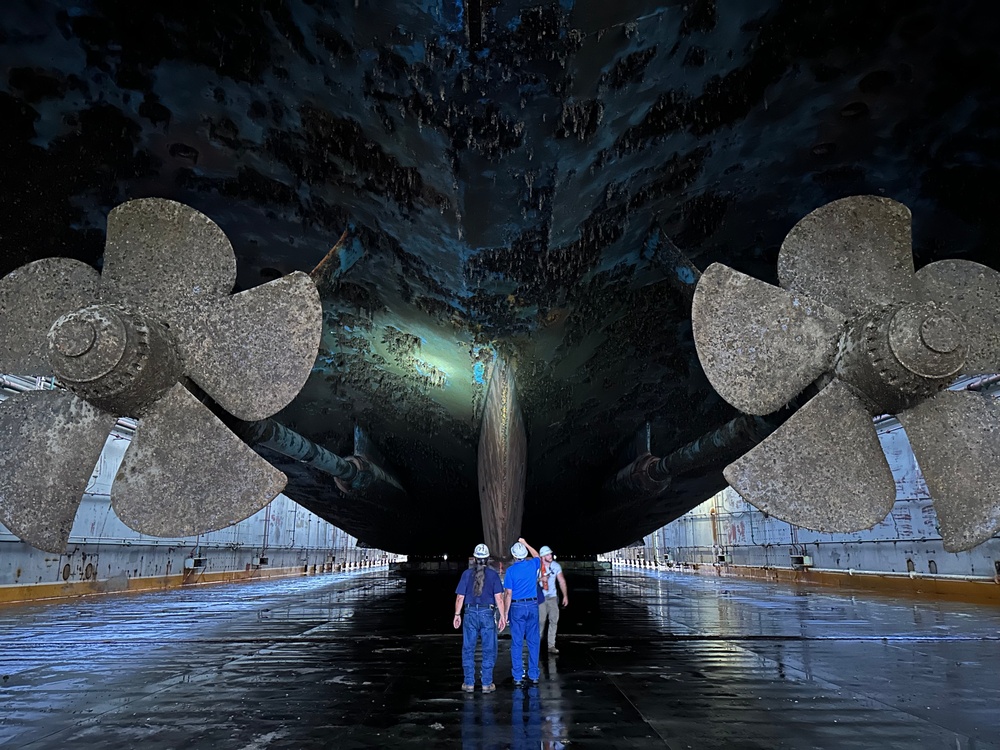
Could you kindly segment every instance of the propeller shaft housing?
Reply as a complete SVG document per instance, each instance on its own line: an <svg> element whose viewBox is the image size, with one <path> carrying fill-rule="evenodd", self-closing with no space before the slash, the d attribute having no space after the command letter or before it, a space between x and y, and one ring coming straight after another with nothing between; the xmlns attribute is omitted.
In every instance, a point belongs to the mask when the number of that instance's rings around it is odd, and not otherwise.
<svg viewBox="0 0 1000 750"><path fill-rule="evenodd" d="M655 466L661 460L648 453L640 456L628 465L620 470L606 485L606 490L615 496L624 497L650 498L660 494L670 486L670 479L657 479L652 476Z"/></svg>

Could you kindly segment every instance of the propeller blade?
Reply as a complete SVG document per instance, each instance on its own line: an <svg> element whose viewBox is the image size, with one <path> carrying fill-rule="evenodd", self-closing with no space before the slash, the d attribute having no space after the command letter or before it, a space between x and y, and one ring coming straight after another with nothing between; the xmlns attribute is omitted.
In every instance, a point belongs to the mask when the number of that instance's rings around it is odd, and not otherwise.
<svg viewBox="0 0 1000 750"><path fill-rule="evenodd" d="M228 429L184 387L177 383L139 421L134 439L125 454L112 490L112 503L122 522L141 533L162 537L190 536L223 528L245 519L266 505L285 487L286 477L261 458Z"/></svg>
<svg viewBox="0 0 1000 750"><path fill-rule="evenodd" d="M896 492L894 479L884 455L869 413L846 385L835 380L797 412L774 433L748 453L724 469L725 478L743 498L760 509L792 524L822 532L848 532L869 528L885 518L894 504Z"/></svg>
<svg viewBox="0 0 1000 750"><path fill-rule="evenodd" d="M917 276L925 300L941 304L958 317L966 326L966 340L969 350L963 370L967 374L982 374L1000 372L1000 273L988 267L970 261L958 260L946 260L929 264L918 271Z"/></svg>
<svg viewBox="0 0 1000 750"><path fill-rule="evenodd" d="M188 375L227 411L242 420L254 421L266 418L283 408L299 393L311 371L317 355L322 328L322 306L315 285L305 273L296 272L282 278L222 300L181 325L179 337Z"/></svg>
<svg viewBox="0 0 1000 750"><path fill-rule="evenodd" d="M28 391L10 396L0 406L0 521L17 536L37 549L61 555L65 550L79 505L116 418L95 408L66 390Z"/></svg>
<svg viewBox="0 0 1000 750"><path fill-rule="evenodd" d="M89 305L96 300L100 276L93 268L81 262L65 258L46 258L24 265L0 280L0 372L22 375L53 375L49 364L47 334L52 324L63 315Z"/></svg>
<svg viewBox="0 0 1000 750"><path fill-rule="evenodd" d="M207 216L183 204L161 198L149 198L129 201L113 209L109 215L101 295L107 302L118 302L124 297L161 316L165 322L173 323L177 316L216 298L228 296L236 282L236 262L232 246L222 230Z"/></svg>
<svg viewBox="0 0 1000 750"><path fill-rule="evenodd" d="M831 202L813 211L797 223L786 237L779 252L778 271L781 286L807 295L852 317L878 306L898 302L914 301L916 297L911 243L910 212L906 206L890 199L872 196L854 196Z"/></svg>
<svg viewBox="0 0 1000 750"><path fill-rule="evenodd" d="M787 403L828 369L834 360L845 321L840 313L802 295L772 286L715 262L703 273L695 291L692 307L693 333L699 357L711 384L724 399L744 412L757 415L770 414Z"/></svg>
<svg viewBox="0 0 1000 750"><path fill-rule="evenodd" d="M996 464L1000 451L1000 404L992 396L966 391L944 391L898 415L934 502L945 549L951 552L968 550L984 542L1000 529L1000 473Z"/></svg>

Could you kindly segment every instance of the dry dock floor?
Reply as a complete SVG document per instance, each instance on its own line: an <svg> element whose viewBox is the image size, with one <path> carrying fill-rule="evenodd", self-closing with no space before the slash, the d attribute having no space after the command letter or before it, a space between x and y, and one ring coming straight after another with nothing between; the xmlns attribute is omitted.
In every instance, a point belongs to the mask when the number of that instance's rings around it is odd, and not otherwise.
<svg viewBox="0 0 1000 750"><path fill-rule="evenodd" d="M570 576L570 606L561 614L558 656L542 654L541 685L514 690L510 675L509 638L501 638L494 694L461 693L460 635L450 627L456 576L398 576L383 570L0 607L0 746L15 748L104 748L250 750L281 748L540 748L807 749L1000 750L1000 608L881 597L689 574L618 569L608 577Z"/></svg>

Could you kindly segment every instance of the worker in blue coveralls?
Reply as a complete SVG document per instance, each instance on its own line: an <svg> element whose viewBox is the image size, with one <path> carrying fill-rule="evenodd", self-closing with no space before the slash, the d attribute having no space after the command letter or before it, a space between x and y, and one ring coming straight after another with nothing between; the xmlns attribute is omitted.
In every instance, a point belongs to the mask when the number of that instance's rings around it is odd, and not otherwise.
<svg viewBox="0 0 1000 750"><path fill-rule="evenodd" d="M502 585L499 575L487 565L489 554L488 545L480 543L474 548L473 566L464 571L457 587L453 625L455 629L463 628L462 660L464 676L462 691L473 692L475 684L475 655L477 640L482 641L481 681L483 693L494 692L493 671L497 654L497 633L506 627L506 610L504 606ZM494 611L499 609L499 622L495 621Z"/></svg>
<svg viewBox="0 0 1000 750"><path fill-rule="evenodd" d="M526 638L528 646L528 669L527 676L531 683L537 685L540 677L539 664L539 651L540 641L538 609L538 575L541 563L537 552L522 537L511 548L511 553L515 561L506 572L504 582L504 601L511 628L512 648L511 652L512 674L515 688L523 686L525 677L522 648ZM532 559L527 559L529 552Z"/></svg>

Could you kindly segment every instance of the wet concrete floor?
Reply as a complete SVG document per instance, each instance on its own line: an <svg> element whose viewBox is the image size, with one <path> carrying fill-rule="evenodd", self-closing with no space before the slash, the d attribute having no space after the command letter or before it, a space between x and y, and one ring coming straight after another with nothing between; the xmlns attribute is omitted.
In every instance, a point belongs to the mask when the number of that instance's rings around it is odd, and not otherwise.
<svg viewBox="0 0 1000 750"><path fill-rule="evenodd" d="M1000 608L875 597L688 574L615 570L608 578L569 576L571 600L560 621L559 656L543 656L541 685L514 690L510 675L509 638L501 638L495 694L461 693L460 635L450 627L456 576L401 577L378 571L0 607L0 746L22 748L200 748L246 750L325 747L526 748L592 747L697 749L1000 749Z"/></svg>

